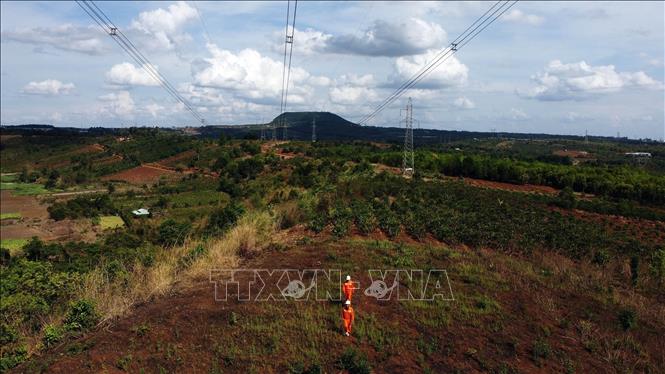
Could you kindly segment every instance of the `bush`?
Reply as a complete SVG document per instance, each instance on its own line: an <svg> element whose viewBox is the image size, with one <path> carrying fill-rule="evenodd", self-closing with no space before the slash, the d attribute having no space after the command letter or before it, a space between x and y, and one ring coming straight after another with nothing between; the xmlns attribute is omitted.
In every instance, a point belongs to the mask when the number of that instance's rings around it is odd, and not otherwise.
<svg viewBox="0 0 665 374"><path fill-rule="evenodd" d="M43 343L46 348L52 347L63 339L63 331L62 327L51 324L44 327L44 334L42 340Z"/></svg>
<svg viewBox="0 0 665 374"><path fill-rule="evenodd" d="M333 226L332 231L333 235L339 238L346 236L350 228L351 222L351 213L349 208L341 205L337 205L332 213L331 217L331 221Z"/></svg>
<svg viewBox="0 0 665 374"><path fill-rule="evenodd" d="M82 299L78 301L70 303L70 309L65 320L66 329L70 331L83 331L93 327L97 324L100 318L96 311L95 305L91 300Z"/></svg>
<svg viewBox="0 0 665 374"><path fill-rule="evenodd" d="M162 244L168 246L174 246L182 244L185 240L191 229L191 224L186 222L180 223L177 222L172 219L168 219L162 223L159 227L159 234L158 241Z"/></svg>
<svg viewBox="0 0 665 374"><path fill-rule="evenodd" d="M344 351L339 360L339 366L341 369L346 370L351 374L371 374L371 367L367 358L365 354L356 350L355 348L349 347Z"/></svg>
<svg viewBox="0 0 665 374"><path fill-rule="evenodd" d="M551 353L551 349L548 343L542 338L538 338L534 343L533 348L533 358L536 363L540 363L540 359L547 359Z"/></svg>
<svg viewBox="0 0 665 374"><path fill-rule="evenodd" d="M556 199L554 200L554 204L562 208L568 209L572 209L577 206L577 202L574 193L573 189L569 187L564 187L559 193Z"/></svg>
<svg viewBox="0 0 665 374"><path fill-rule="evenodd" d="M75 219L80 218L90 218L102 215L112 215L116 214L117 210L108 195L88 195L84 196L80 196L65 202L56 202L47 208L48 211L51 218L55 220L61 220L67 218Z"/></svg>
<svg viewBox="0 0 665 374"><path fill-rule="evenodd" d="M619 312L618 316L618 320L623 330L626 331L633 328L637 325L636 317L636 313L632 310L627 309Z"/></svg>
<svg viewBox="0 0 665 374"><path fill-rule="evenodd" d="M361 201L355 201L352 205L352 209L354 221L357 228L360 232L364 234L368 234L375 230L377 226L377 221L375 216L370 205Z"/></svg>
<svg viewBox="0 0 665 374"><path fill-rule="evenodd" d="M223 208L215 211L211 214L208 220L208 223L205 230L207 234L219 234L223 233L235 224L240 217L244 214L245 210L243 206L235 202L231 202Z"/></svg>
<svg viewBox="0 0 665 374"><path fill-rule="evenodd" d="M593 258L593 263L600 265L604 265L609 261L610 257L609 253L605 249L601 249L597 251L596 251Z"/></svg>
<svg viewBox="0 0 665 374"><path fill-rule="evenodd" d="M391 238L394 238L399 235L401 227L400 221L397 215L388 208L379 209L377 216L378 216L379 226L383 232Z"/></svg>

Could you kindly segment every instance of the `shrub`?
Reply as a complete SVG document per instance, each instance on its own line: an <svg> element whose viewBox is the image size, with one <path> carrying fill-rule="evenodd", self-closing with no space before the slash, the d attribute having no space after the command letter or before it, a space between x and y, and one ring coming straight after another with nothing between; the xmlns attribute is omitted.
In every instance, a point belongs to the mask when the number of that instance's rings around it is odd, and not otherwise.
<svg viewBox="0 0 665 374"><path fill-rule="evenodd" d="M158 239L161 244L169 246L173 246L182 244L191 230L191 224L187 223L178 223L172 219L168 219L162 223L159 227L159 235Z"/></svg>
<svg viewBox="0 0 665 374"><path fill-rule="evenodd" d="M339 365L341 369L346 370L351 374L371 374L371 367L367 358L365 354L356 350L355 348L349 347L344 351L339 360Z"/></svg>
<svg viewBox="0 0 665 374"><path fill-rule="evenodd" d="M90 328L96 325L99 320L99 316L96 311L95 305L91 300L82 299L70 304L70 309L65 320L66 329L72 331L82 331Z"/></svg>
<svg viewBox="0 0 665 374"><path fill-rule="evenodd" d="M650 270L653 277L657 280L660 285L665 278L665 248L660 248L653 253L651 259Z"/></svg>
<svg viewBox="0 0 665 374"><path fill-rule="evenodd" d="M215 211L210 215L206 229L206 233L211 234L221 234L233 226L245 211L244 207L238 203L233 202L220 209Z"/></svg>
<svg viewBox="0 0 665 374"><path fill-rule="evenodd" d="M568 187L564 187L559 193L554 201L554 204L562 208L568 209L572 209L577 206L577 202L572 188Z"/></svg>
<svg viewBox="0 0 665 374"><path fill-rule="evenodd" d="M619 312L618 316L618 320L620 324L624 331L626 331L633 328L637 325L636 317L636 313L632 310L627 309Z"/></svg>
<svg viewBox="0 0 665 374"><path fill-rule="evenodd" d="M597 251L596 251L593 258L592 262L599 265L603 265L605 264L609 261L610 257L609 253L605 249L601 249Z"/></svg>
<svg viewBox="0 0 665 374"><path fill-rule="evenodd" d="M355 224L357 228L360 232L364 234L368 234L375 230L377 226L377 222L376 218L373 213L371 205L361 201L355 201L352 205L352 212Z"/></svg>
<svg viewBox="0 0 665 374"><path fill-rule="evenodd" d="M19 345L9 349L3 349L2 355L0 358L0 372L5 372L21 363L27 359L28 355L27 347L24 345Z"/></svg>
<svg viewBox="0 0 665 374"><path fill-rule="evenodd" d="M53 346L59 342L63 339L63 331L62 327L51 324L45 326L43 331L44 333L42 341L45 347L48 348Z"/></svg>
<svg viewBox="0 0 665 374"><path fill-rule="evenodd" d="M351 222L351 213L349 208L341 205L337 205L332 213L331 218L332 223L333 227L332 229L333 235L339 238L345 236L348 232L350 228Z"/></svg>
<svg viewBox="0 0 665 374"><path fill-rule="evenodd" d="M548 343L542 338L539 338L535 341L534 341L532 353L533 353L533 358L536 363L540 363L540 359L547 359L551 353L551 349Z"/></svg>

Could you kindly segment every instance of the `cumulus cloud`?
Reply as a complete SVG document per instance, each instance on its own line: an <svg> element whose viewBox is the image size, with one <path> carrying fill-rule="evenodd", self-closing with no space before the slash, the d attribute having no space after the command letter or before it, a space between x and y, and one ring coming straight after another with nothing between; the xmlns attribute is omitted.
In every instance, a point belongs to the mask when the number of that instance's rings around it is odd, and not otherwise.
<svg viewBox="0 0 665 374"><path fill-rule="evenodd" d="M342 86L338 87L333 87L330 91L330 98L333 103L340 104L357 104L368 101L373 101L377 99L377 95L374 90L366 87L350 86Z"/></svg>
<svg viewBox="0 0 665 374"><path fill-rule="evenodd" d="M465 97L459 97L453 103L455 107L462 109L471 109L475 108L475 103L474 103L469 99Z"/></svg>
<svg viewBox="0 0 665 374"><path fill-rule="evenodd" d="M131 29L142 33L144 37L149 37L151 40L150 46L156 49L172 50L177 46L191 39L191 36L183 32L182 29L185 25L197 17L196 9L192 7L183 0L171 5L166 9L161 8L151 11L141 12L137 18L131 22Z"/></svg>
<svg viewBox="0 0 665 374"><path fill-rule="evenodd" d="M502 20L507 22L522 23L531 25L536 26L541 24L544 22L544 18L538 15L530 14L525 13L518 9L514 9L502 16Z"/></svg>
<svg viewBox="0 0 665 374"><path fill-rule="evenodd" d="M39 82L32 81L27 84L23 88L21 92L27 94L50 96L69 94L76 86L72 83L63 83L58 80L48 79L43 81Z"/></svg>
<svg viewBox="0 0 665 374"><path fill-rule="evenodd" d="M523 109L511 108L510 114L510 118L514 120L525 120L530 118L531 117L522 110Z"/></svg>
<svg viewBox="0 0 665 374"><path fill-rule="evenodd" d="M426 78L417 84L417 88L439 88L465 85L468 80L468 67L462 63L452 54L445 62L430 71ZM400 57L395 60L395 69L396 75L393 79L395 84L401 84L403 80L411 78L415 74L420 71L422 67L434 60L439 51L437 50L430 50L423 54L407 57Z"/></svg>
<svg viewBox="0 0 665 374"><path fill-rule="evenodd" d="M34 28L10 31L2 31L1 36L3 42L10 41L35 45L41 50L46 46L54 48L62 51L75 52L91 55L98 55L108 51L108 47L102 41L102 36L99 29L91 27L77 27L70 24L53 27L38 27Z"/></svg>
<svg viewBox="0 0 665 374"><path fill-rule="evenodd" d="M106 74L106 82L112 85L123 86L157 86L160 84L142 68L127 62L114 65Z"/></svg>
<svg viewBox="0 0 665 374"><path fill-rule="evenodd" d="M128 91L121 91L103 95L98 98L102 103L101 110L102 114L109 114L114 116L125 117L132 115L134 112L135 106L134 101Z"/></svg>
<svg viewBox="0 0 665 374"><path fill-rule="evenodd" d="M208 49L212 57L196 60L192 64L192 73L194 85L231 91L236 96L263 103L276 101L280 97L282 86L282 62L261 55L258 51L251 49L245 49L235 53L227 50L223 50L212 44L208 44ZM301 103L312 94L313 86L326 86L331 83L327 77L313 76L302 68L291 67L288 103Z"/></svg>
<svg viewBox="0 0 665 374"><path fill-rule="evenodd" d="M378 99L378 95L375 89L376 83L375 77L371 74L360 75L352 74L343 75L336 79L333 87L330 88L329 93L329 99L334 104L347 105L362 104L368 102L375 101Z"/></svg>
<svg viewBox="0 0 665 374"><path fill-rule="evenodd" d="M440 25L417 18L411 18L406 21L396 22L377 20L360 35L350 35L328 36L322 38L325 43L322 49L327 52L343 54L349 54L375 56L386 56L393 57L420 54L432 48L440 47L444 45L447 37L446 33Z"/></svg>
<svg viewBox="0 0 665 374"><path fill-rule="evenodd" d="M332 34L327 34L323 32L309 28L302 30L295 29L294 36L294 42L293 44L294 54L301 55L310 55L318 53L325 52L328 41L332 38ZM273 47L273 50L277 52L283 52L284 44L284 31L280 30L275 32L273 35L276 42Z"/></svg>
<svg viewBox="0 0 665 374"><path fill-rule="evenodd" d="M544 71L531 77L536 85L525 91L518 91L519 94L525 97L548 101L583 99L593 94L616 92L627 87L635 87L657 89L663 89L663 83L655 80L642 71L634 72L617 72L614 65L598 66L592 66L583 61L565 64L558 60L554 60L547 65Z"/></svg>

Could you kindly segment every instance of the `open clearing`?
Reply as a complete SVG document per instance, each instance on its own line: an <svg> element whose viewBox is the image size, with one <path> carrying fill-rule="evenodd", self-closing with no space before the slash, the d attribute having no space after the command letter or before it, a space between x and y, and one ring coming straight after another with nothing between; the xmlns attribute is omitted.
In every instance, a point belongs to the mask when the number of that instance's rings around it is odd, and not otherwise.
<svg viewBox="0 0 665 374"><path fill-rule="evenodd" d="M101 216L100 219L100 225L102 229L102 230L113 229L124 226L124 223L120 216Z"/></svg>
<svg viewBox="0 0 665 374"><path fill-rule="evenodd" d="M554 274L544 274L528 262L488 250L478 252L462 247L450 248L442 243L410 243L417 259L448 270L455 300L442 302L381 301L363 295L362 290L371 283L367 270L394 260L396 244L379 239L357 238L341 241L319 237L307 245L289 245L283 250L266 252L243 264L243 268L268 269L287 269L342 268L342 273L351 272L361 288L354 297L356 324L352 337L346 338L340 333L339 304L329 301L290 301L242 302L232 298L226 301L214 301L214 284L207 279L200 279L193 288L181 289L174 294L140 306L130 315L51 352L34 364L49 372L60 373L98 371L121 366L128 372L240 372L284 373L300 363L307 366L316 361L325 372L339 372L338 357L349 347L366 352L375 372L421 372L424 364L433 372L502 372L501 367L521 372L564 372L572 367L577 372L611 372L613 365L587 349L591 340L611 354L621 354L627 365L638 360L661 357L665 353L657 338L663 327L657 319L642 320L649 330L632 337L619 332L614 311L601 300L589 297L595 282L602 280L602 274L553 255L543 258L539 266L548 268ZM583 272L595 281L568 288L578 281L565 275ZM640 356L626 353L621 345L637 341ZM546 346L550 356L538 357L532 352L538 344ZM588 310L594 310L593 323L589 319ZM609 335L595 332L601 326ZM535 318L513 318L525 314ZM591 333L582 328L591 325ZM249 297L247 289L240 294Z"/></svg>
<svg viewBox="0 0 665 374"><path fill-rule="evenodd" d="M102 180L109 181L122 181L134 184L157 183L162 178L173 178L180 174L176 172L165 168L161 168L149 165L143 165L103 177Z"/></svg>
<svg viewBox="0 0 665 374"><path fill-rule="evenodd" d="M24 245L28 243L28 239L6 239L2 238L0 241L0 248L3 248L9 250L12 257L17 255L22 249Z"/></svg>

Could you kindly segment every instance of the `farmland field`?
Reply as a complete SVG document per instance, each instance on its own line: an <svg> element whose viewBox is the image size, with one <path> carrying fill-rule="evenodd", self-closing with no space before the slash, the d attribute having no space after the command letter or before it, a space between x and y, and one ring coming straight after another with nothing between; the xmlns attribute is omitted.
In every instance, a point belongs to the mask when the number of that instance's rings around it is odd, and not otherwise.
<svg viewBox="0 0 665 374"><path fill-rule="evenodd" d="M58 160L58 149L66 153L96 144L104 145L98 152L82 152L54 169L16 169L2 181L45 191L38 195L22 195L2 189L2 217L21 215L19 219L2 219L3 274L11 281L2 289L6 315L3 359L20 372L45 370L51 372L101 371L111 368L133 372L159 367L168 372L335 372L371 369L375 372L579 372L618 371L659 372L664 351L655 337L665 334L662 288L665 281L665 208L661 195L665 185L658 146L644 145L656 155L649 167L635 168L620 152L642 148L617 142L613 147L566 140L566 149L593 149L594 161L574 163L561 146L528 140L474 139L418 147L415 154L417 172L411 177L402 176L400 146L374 141L277 141L192 138L145 128L85 139L76 148L60 142L37 151ZM335 301L279 302L215 301L210 269L232 268L305 269L328 268L352 275L360 288L353 300L358 323L349 339L340 334L339 305ZM372 269L445 269L452 298L430 301L379 300L367 293ZM15 137L6 149L15 161L21 158L21 137ZM420 286L411 278L398 283L414 295ZM322 280L318 287L333 294L339 289L334 282ZM296 350L285 341L301 341L305 350ZM45 283L38 291L30 288L36 278ZM133 210L148 209L148 215L134 216ZM83 323L71 324L73 314ZM33 313L29 305L43 306Z"/></svg>

